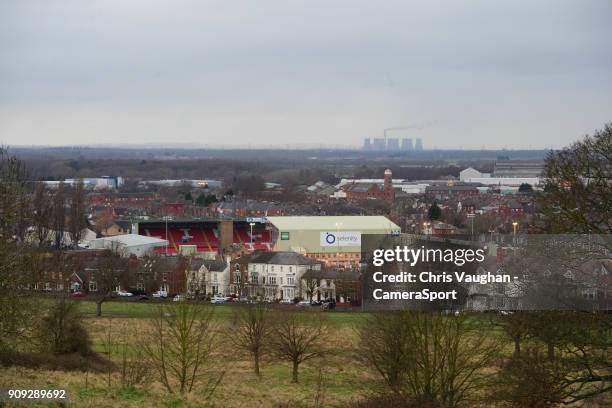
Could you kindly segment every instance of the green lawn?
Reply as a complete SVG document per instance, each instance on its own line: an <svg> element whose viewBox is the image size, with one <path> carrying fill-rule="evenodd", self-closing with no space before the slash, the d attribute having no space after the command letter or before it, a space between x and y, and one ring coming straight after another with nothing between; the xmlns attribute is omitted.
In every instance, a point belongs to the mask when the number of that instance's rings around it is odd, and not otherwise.
<svg viewBox="0 0 612 408"><path fill-rule="evenodd" d="M158 307L163 304L172 304L172 301L125 301L111 300L103 303L102 308L102 317L109 317L132 318L153 318ZM330 323L343 324L351 324L358 323L363 320L367 313L355 311L327 311L326 315ZM230 304L224 304L220 305L209 305L214 308L215 318L222 320L229 320L232 316L233 310L240 305ZM79 300L80 310L88 317L95 317L96 305L94 301L84 300ZM294 306L282 306L285 307L296 307Z"/></svg>

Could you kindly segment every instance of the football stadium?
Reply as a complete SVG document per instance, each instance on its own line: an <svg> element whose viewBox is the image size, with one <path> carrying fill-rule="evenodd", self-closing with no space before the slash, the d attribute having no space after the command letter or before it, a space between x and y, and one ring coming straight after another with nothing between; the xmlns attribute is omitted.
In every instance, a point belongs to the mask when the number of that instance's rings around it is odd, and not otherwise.
<svg viewBox="0 0 612 408"><path fill-rule="evenodd" d="M268 251L272 249L271 232L264 219L252 217L246 217L230 220L209 219L161 220L142 221L138 223L136 234L164 239L169 242L167 247L155 248L155 252L168 254L187 253L216 253L235 244L240 245L251 251L259 250Z"/></svg>
<svg viewBox="0 0 612 408"><path fill-rule="evenodd" d="M361 234L391 234L400 232L400 227L383 216L279 216L277 217L247 217L231 219L215 219L155 220L139 222L136 227L139 235L163 239L168 241L168 245L155 248L155 252L171 255L196 253L201 254L212 254L233 246L240 246L249 251L288 251L297 252L332 265L354 266L359 262L361 250Z"/></svg>

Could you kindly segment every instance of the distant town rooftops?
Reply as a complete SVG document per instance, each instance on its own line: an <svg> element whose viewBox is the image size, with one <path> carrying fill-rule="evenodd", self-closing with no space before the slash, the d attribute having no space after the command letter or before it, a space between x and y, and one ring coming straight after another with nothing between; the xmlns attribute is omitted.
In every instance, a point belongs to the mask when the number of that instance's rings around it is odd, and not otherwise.
<svg viewBox="0 0 612 408"><path fill-rule="evenodd" d="M319 264L319 262L296 252L284 251L276 251L272 252L257 252L250 256L248 260L249 263L260 263L280 265L310 265Z"/></svg>

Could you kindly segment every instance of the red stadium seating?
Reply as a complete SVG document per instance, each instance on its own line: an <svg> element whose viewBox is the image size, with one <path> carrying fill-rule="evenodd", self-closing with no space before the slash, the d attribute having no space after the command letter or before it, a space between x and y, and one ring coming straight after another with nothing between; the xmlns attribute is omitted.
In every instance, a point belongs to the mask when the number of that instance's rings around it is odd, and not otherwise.
<svg viewBox="0 0 612 408"><path fill-rule="evenodd" d="M218 248L219 246L219 241L215 233L214 229L210 228L206 228L208 229L203 229L203 233L207 242L214 248Z"/></svg>
<svg viewBox="0 0 612 408"><path fill-rule="evenodd" d="M235 228L234 231L234 243L240 243L244 244L249 243L251 242L251 238L249 234L245 229L239 228Z"/></svg>
<svg viewBox="0 0 612 408"><path fill-rule="evenodd" d="M197 247L197 252L215 252L220 248L219 234L214 224L207 223L202 225L196 225L188 227L179 227L169 224L167 232L167 238L169 242L167 253L172 254L177 254L181 245L193 245ZM235 223L233 233L233 243L243 245L247 250L252 251L257 250L270 251L272 247L271 236L271 232L267 230L261 225L254 226L252 239L250 233L250 226L239 223ZM166 239L166 228L162 227L154 228L146 227L141 230L141 234L162 239ZM166 247L157 247L154 252L161 253L166 253Z"/></svg>

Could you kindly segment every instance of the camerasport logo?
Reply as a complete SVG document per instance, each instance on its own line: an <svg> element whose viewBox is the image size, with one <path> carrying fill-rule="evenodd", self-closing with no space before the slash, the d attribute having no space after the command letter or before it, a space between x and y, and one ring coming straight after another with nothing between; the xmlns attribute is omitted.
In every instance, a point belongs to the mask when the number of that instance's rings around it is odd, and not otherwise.
<svg viewBox="0 0 612 408"><path fill-rule="evenodd" d="M324 247L337 246L361 246L361 232L343 231L341 232L320 232L320 245Z"/></svg>

